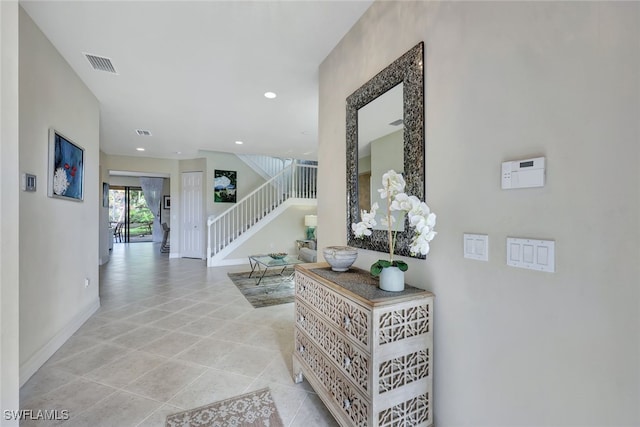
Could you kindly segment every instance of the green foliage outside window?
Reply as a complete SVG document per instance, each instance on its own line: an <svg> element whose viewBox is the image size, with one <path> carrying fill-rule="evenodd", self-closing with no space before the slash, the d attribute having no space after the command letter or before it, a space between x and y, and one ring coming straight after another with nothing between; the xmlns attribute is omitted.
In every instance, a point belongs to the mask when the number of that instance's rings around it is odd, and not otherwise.
<svg viewBox="0 0 640 427"><path fill-rule="evenodd" d="M133 236L150 234L148 225L154 221L154 215L148 208L142 190L130 189L129 213L130 235ZM109 194L109 221L113 224L125 222L125 191L121 189L110 189Z"/></svg>

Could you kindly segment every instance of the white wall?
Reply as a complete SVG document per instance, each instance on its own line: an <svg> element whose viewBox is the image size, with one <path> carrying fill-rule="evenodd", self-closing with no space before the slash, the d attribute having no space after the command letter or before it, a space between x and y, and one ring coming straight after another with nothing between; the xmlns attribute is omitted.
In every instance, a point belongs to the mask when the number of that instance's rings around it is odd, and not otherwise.
<svg viewBox="0 0 640 427"><path fill-rule="evenodd" d="M248 261L248 255L265 254L275 252L285 252L297 256L297 249L296 240L301 239L306 239L306 228L304 225L304 215L315 215L317 210L316 205L292 205L283 212L263 228L258 231L256 235L233 251L226 259L244 259ZM315 230L319 233L321 230Z"/></svg>
<svg viewBox="0 0 640 427"><path fill-rule="evenodd" d="M345 97L421 40L425 42L426 107L426 200L438 215L437 235L427 261L410 259L406 282L435 292L434 416L437 426L640 425L640 320L639 316L640 258L639 124L640 110L640 2L376 2L320 66L319 145L319 246L345 243ZM509 235L555 239L557 273L544 273L506 267L505 237ZM500 190L500 162L540 155L547 156L547 185L542 189ZM490 240L489 262L468 261L462 257L463 232L487 233ZM356 266L367 268L380 254L361 250Z"/></svg>
<svg viewBox="0 0 640 427"><path fill-rule="evenodd" d="M101 203L101 185L99 169L99 106L96 99L24 11L20 8L19 33L19 118L20 170L37 175L37 192L20 194L20 264L20 379L22 383L66 340L99 305L98 286L99 211ZM49 127L53 127L84 148L84 201L77 202L47 197L48 145ZM89 279L91 285L85 289L85 278Z"/></svg>
<svg viewBox="0 0 640 427"><path fill-rule="evenodd" d="M214 174L216 169L221 170L231 170L237 172L237 200L239 201L266 181L238 157L235 154L202 150L197 154L206 160L206 205L207 216L213 215L217 216L234 205L231 203L214 203Z"/></svg>
<svg viewBox="0 0 640 427"><path fill-rule="evenodd" d="M19 128L18 117L18 35L19 9L17 1L1 1L0 6L0 168L2 172L0 176L0 410L17 410L19 406L19 290L19 236L18 232L19 214L19 157L18 132ZM18 420L5 420L3 412L0 422L0 426L18 426Z"/></svg>
<svg viewBox="0 0 640 427"><path fill-rule="evenodd" d="M400 173L404 171L403 131L402 129L371 141L370 172L370 188L369 186L371 205L378 203L379 209L377 225L372 228L378 230L387 230L380 219L387 214L387 200L381 198L378 191L382 186L382 178L384 174L390 170L394 170ZM404 223L400 212L394 212L391 214L395 219L392 230L404 231ZM371 211L370 207L365 210Z"/></svg>

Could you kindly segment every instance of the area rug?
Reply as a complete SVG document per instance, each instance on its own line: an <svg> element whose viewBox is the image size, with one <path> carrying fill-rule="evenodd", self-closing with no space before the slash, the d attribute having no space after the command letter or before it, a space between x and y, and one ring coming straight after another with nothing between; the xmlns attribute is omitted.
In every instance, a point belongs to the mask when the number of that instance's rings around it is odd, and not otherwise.
<svg viewBox="0 0 640 427"><path fill-rule="evenodd" d="M170 415L166 417L166 427L284 427L283 423L278 413L272 397L268 388L259 390L190 410Z"/></svg>
<svg viewBox="0 0 640 427"><path fill-rule="evenodd" d="M234 273L228 273L229 277L250 303L256 308L264 307L281 304L290 303L294 301L294 283L292 275L293 270L288 268L280 275L278 270L268 271L261 281L259 285L256 285L260 273L254 272L253 277L249 277L250 272Z"/></svg>

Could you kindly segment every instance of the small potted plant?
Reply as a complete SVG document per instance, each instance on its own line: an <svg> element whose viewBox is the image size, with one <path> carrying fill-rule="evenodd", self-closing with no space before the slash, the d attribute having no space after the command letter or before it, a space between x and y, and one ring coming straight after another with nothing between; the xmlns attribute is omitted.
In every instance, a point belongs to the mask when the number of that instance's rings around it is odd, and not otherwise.
<svg viewBox="0 0 640 427"><path fill-rule="evenodd" d="M391 212L402 212L401 221L404 221L404 214L408 216L408 225L416 230L409 247L411 255L428 255L430 248L430 243L437 234L434 230L436 222L436 216L425 203L414 196L410 196L405 193L405 181L402 175L392 170L390 170L383 175L382 182L383 188L379 189L381 199L386 199L387 203L386 215L381 218L381 224L387 228L389 248L389 260L379 260L371 266L370 271L373 276L380 276L380 288L389 291L402 291L404 287L404 273L409 267L403 260L394 260L394 252L397 230L393 230L394 218ZM361 213L361 221L357 223L352 223L352 230L356 238L363 238L372 234L371 229L377 225L376 216L379 206L377 202L372 205L370 213L364 210Z"/></svg>

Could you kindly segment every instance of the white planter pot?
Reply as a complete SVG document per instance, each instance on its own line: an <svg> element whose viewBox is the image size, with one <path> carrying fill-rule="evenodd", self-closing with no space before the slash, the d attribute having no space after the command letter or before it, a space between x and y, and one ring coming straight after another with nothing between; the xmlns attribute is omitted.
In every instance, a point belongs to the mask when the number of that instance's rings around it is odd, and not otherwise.
<svg viewBox="0 0 640 427"><path fill-rule="evenodd" d="M388 268L383 268L380 277L379 287L383 290L393 292L398 292L403 291L405 286L404 279L404 272L397 267L386 267Z"/></svg>

